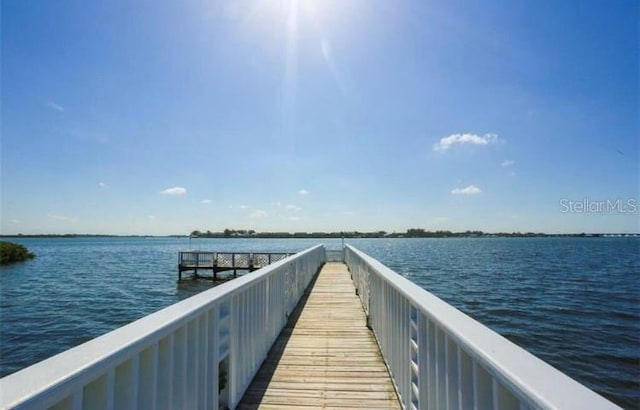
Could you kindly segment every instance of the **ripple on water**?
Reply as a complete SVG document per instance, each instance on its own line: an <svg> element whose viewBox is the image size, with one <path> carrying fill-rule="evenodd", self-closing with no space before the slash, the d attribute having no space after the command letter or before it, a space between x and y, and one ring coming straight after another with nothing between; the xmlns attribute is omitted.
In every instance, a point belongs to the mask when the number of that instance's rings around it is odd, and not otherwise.
<svg viewBox="0 0 640 410"><path fill-rule="evenodd" d="M351 240L353 244L419 285L513 341L567 374L623 406L634 408L640 401L640 240L620 238L499 238L495 239L427 239ZM75 238L37 239L22 238L15 240L26 245L39 256L32 261L0 269L0 375L5 375L72 347L211 287L209 281L185 281L177 284L176 259L178 250L189 247L187 238ZM203 240L194 241L193 248L223 251L297 251L315 245L317 240ZM340 248L340 240L323 241L332 249Z"/></svg>

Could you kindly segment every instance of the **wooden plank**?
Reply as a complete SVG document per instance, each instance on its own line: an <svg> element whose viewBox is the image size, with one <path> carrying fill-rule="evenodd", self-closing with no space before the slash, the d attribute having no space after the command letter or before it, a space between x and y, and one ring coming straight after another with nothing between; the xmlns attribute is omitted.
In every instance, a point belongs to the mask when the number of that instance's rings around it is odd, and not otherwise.
<svg viewBox="0 0 640 410"><path fill-rule="evenodd" d="M303 369L294 371L286 370L278 370L268 373L258 373L253 380L257 381L290 381L293 383L304 380L311 380L315 382L327 382L325 383L341 382L346 379L351 379L350 383L360 383L364 385L370 384L369 380L376 380L376 383L383 382L389 383L389 375L386 369L378 368L374 370L362 371L352 371L344 370L338 371L331 369L324 371L316 369L310 370Z"/></svg>
<svg viewBox="0 0 640 410"><path fill-rule="evenodd" d="M328 390L322 386L317 389L302 389L280 388L267 387L266 389L251 389L246 392L245 397L250 398L250 397L259 398L274 397L275 399L288 398L309 398L318 400L329 399L350 399L373 400L393 400L395 397L395 391L344 391L346 390L336 391Z"/></svg>
<svg viewBox="0 0 640 410"><path fill-rule="evenodd" d="M318 367L314 369L307 368L289 369L267 369L268 375L260 377L270 378L268 377L276 378L280 376L295 377L301 379L315 376L329 378L344 378L348 377L357 378L382 377L388 377L388 370L381 368L357 371L346 369L337 370L334 368ZM262 374L260 372L257 376Z"/></svg>
<svg viewBox="0 0 640 410"><path fill-rule="evenodd" d="M285 370L296 371L302 373L309 371L319 370L319 371L344 372L362 372L387 371L386 367L383 364L375 366L362 366L357 364L357 362L354 362L349 365L312 365L314 366L306 365L282 364L273 364L262 366L266 369L271 370Z"/></svg>
<svg viewBox="0 0 640 410"><path fill-rule="evenodd" d="M319 358L326 357L331 357L336 358L341 357L354 358L352 357L374 358L379 359L379 354L366 349L352 348L348 350L346 349L324 349L320 350L316 349L294 348L285 348L284 353L288 356L298 356Z"/></svg>
<svg viewBox="0 0 640 410"><path fill-rule="evenodd" d="M252 389L269 392L275 390L301 390L324 391L349 391L360 392L364 391L385 392L394 392L393 386L389 386L388 383L384 383L384 379L373 379L373 382L365 383L361 381L357 383L343 383L328 379L320 380L316 377L316 381L284 380L272 380L266 381L256 380L253 384Z"/></svg>
<svg viewBox="0 0 640 410"><path fill-rule="evenodd" d="M256 377L255 381L258 383L265 381L277 382L302 383L308 383L313 384L317 383L340 384L385 385L388 377L388 375L377 373L372 373L369 375L363 376L360 374L342 376L336 376L326 375L322 373L311 374L302 376L298 374L286 375L288 374L279 373L281 374L274 374L271 378ZM355 379L355 375L360 376Z"/></svg>
<svg viewBox="0 0 640 410"><path fill-rule="evenodd" d="M357 398L353 399L345 398L330 398L302 397L280 396L247 396L243 397L242 403L253 404L255 408L261 408L262 404L282 405L311 406L317 406L321 403L323 408L327 406L349 408L359 408L370 409L375 408L396 409L400 409L397 398L389 399L369 399Z"/></svg>
<svg viewBox="0 0 640 410"><path fill-rule="evenodd" d="M314 410L343 410L349 407L325 406L312 405L290 404L280 404L276 405L264 403L259 404L259 408L263 410L286 410L291 409ZM240 403L241 404L235 408L238 410L245 410L256 409L258 405L253 404L249 405ZM368 410L378 410L387 409L390 407L369 407Z"/></svg>
<svg viewBox="0 0 640 410"><path fill-rule="evenodd" d="M396 392L373 335L366 325L366 317L346 266L341 263L327 263L320 272L311 291L301 302L292 315L290 322L280 334L237 409L335 408L400 409Z"/></svg>

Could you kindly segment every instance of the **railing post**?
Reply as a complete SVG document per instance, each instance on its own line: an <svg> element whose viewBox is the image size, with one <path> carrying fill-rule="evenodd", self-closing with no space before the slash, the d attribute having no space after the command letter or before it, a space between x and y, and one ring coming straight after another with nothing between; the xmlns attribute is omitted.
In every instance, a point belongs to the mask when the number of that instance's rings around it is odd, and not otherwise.
<svg viewBox="0 0 640 410"><path fill-rule="evenodd" d="M219 331L219 304L209 311L207 315L208 329L206 343L208 354L208 360L206 364L207 378L209 382L205 387L205 391L207 391L205 408L210 409L217 409L219 401L219 387L220 383L219 376L219 367L220 363L219 356L219 340L220 336Z"/></svg>
<svg viewBox="0 0 640 410"><path fill-rule="evenodd" d="M229 365L227 378L229 397L229 406L231 409L235 408L236 402L236 393L238 374L240 369L238 364L239 358L238 346L239 322L238 324L239 306L238 295L234 295L231 300L229 324L229 340L230 344L229 349Z"/></svg>

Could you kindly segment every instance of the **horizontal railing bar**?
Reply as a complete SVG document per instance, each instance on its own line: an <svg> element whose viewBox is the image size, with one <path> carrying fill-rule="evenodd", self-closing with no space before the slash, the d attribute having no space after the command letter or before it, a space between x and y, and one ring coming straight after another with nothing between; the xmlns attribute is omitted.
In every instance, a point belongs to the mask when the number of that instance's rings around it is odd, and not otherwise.
<svg viewBox="0 0 640 410"><path fill-rule="evenodd" d="M202 254L211 255L215 254L222 255L233 255L231 254L240 255L295 255L295 252L246 252L224 251L212 251L190 250L186 250L182 251L179 251L179 254ZM327 252L332 252L331 250Z"/></svg>

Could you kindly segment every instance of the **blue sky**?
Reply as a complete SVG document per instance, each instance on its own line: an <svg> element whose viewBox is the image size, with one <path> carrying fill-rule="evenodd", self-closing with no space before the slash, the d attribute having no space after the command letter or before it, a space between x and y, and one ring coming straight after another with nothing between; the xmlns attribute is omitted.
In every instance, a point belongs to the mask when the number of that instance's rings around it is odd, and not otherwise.
<svg viewBox="0 0 640 410"><path fill-rule="evenodd" d="M381 1L377 0L185 1L1 1L2 38L1 233L185 234L195 229L218 231L227 228L286 231L378 230L403 231L411 227L458 230L572 232L639 232L639 5L637 1ZM609 208L568 208L567 203L618 204Z"/></svg>

